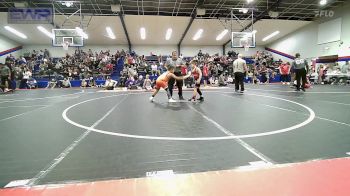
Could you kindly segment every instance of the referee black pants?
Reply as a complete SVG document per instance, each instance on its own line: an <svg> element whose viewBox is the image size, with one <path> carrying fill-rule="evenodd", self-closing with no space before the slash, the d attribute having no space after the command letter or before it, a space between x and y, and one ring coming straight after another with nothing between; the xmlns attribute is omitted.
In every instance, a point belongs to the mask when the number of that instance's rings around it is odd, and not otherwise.
<svg viewBox="0 0 350 196"><path fill-rule="evenodd" d="M235 79L235 90L237 91L239 90L239 86L241 87L241 91L244 91L244 73L240 72L236 72L234 73Z"/></svg>
<svg viewBox="0 0 350 196"><path fill-rule="evenodd" d="M304 89L306 82L306 71L303 67L302 69L297 69L295 70L297 83L297 90ZM301 81L299 80L302 80L302 87L301 85Z"/></svg>
<svg viewBox="0 0 350 196"><path fill-rule="evenodd" d="M183 80L176 80L174 78L170 78L172 79L169 79L168 85L169 91L171 96L173 96L173 89L175 82L176 81L176 85L178 88L178 93L179 97L182 97L182 90L183 84ZM182 76L181 72L175 72L174 74L177 76Z"/></svg>

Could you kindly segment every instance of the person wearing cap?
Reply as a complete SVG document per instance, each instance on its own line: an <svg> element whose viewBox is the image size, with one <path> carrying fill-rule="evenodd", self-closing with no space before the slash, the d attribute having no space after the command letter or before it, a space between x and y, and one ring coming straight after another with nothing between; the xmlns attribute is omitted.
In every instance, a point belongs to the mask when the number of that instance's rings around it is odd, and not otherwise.
<svg viewBox="0 0 350 196"><path fill-rule="evenodd" d="M248 70L247 67L246 62L243 58L243 56L242 54L238 54L238 58L233 62L234 73L235 79L235 92L238 92L239 90L239 85L241 88L240 93L243 93L244 91L244 78L245 74Z"/></svg>
<svg viewBox="0 0 350 196"><path fill-rule="evenodd" d="M294 68L296 76L296 83L297 81L296 91L300 91L300 89L303 91L305 91L305 85L307 81L306 80L306 75L308 70L308 66L306 60L301 58L299 53L296 53L295 58L292 65ZM301 81L302 79L302 83Z"/></svg>

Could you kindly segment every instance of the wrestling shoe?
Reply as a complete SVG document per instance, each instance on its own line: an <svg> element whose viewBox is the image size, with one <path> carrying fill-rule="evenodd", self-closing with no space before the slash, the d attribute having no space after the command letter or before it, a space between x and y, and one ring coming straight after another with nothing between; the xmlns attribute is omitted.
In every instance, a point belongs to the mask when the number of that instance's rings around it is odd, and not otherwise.
<svg viewBox="0 0 350 196"><path fill-rule="evenodd" d="M194 101L195 103L196 99L192 97L193 98L188 99L189 103L190 102Z"/></svg>
<svg viewBox="0 0 350 196"><path fill-rule="evenodd" d="M204 97L201 97L196 100L200 101L204 101Z"/></svg>
<svg viewBox="0 0 350 196"><path fill-rule="evenodd" d="M154 101L154 97L150 97L149 99L151 103L152 102Z"/></svg>
<svg viewBox="0 0 350 196"><path fill-rule="evenodd" d="M177 101L175 100L172 98L171 98L167 101L170 103L175 103Z"/></svg>

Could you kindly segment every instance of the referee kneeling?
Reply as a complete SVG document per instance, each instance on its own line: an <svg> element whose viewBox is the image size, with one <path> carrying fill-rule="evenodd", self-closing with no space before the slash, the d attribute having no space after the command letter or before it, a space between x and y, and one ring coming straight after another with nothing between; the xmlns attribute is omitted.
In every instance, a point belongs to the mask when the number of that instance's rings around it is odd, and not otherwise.
<svg viewBox="0 0 350 196"><path fill-rule="evenodd" d="M244 80L245 74L248 70L247 68L246 61L241 57L243 57L242 54L238 54L238 58L233 62L234 75L235 79L235 92L238 92L239 90L239 84L241 88L240 93L243 93L244 91Z"/></svg>

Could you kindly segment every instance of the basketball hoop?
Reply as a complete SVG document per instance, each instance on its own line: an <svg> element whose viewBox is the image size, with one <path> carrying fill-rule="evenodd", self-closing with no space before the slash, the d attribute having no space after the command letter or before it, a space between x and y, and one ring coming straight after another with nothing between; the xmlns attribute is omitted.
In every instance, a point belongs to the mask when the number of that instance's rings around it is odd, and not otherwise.
<svg viewBox="0 0 350 196"><path fill-rule="evenodd" d="M246 52L249 51L249 46L250 45L246 44L245 43L244 48Z"/></svg>
<svg viewBox="0 0 350 196"><path fill-rule="evenodd" d="M63 50L68 51L68 50L70 43L67 41L66 41L62 43Z"/></svg>
<svg viewBox="0 0 350 196"><path fill-rule="evenodd" d="M246 52L249 51L249 44L248 39L242 38L240 41L241 48L242 46L244 48Z"/></svg>

